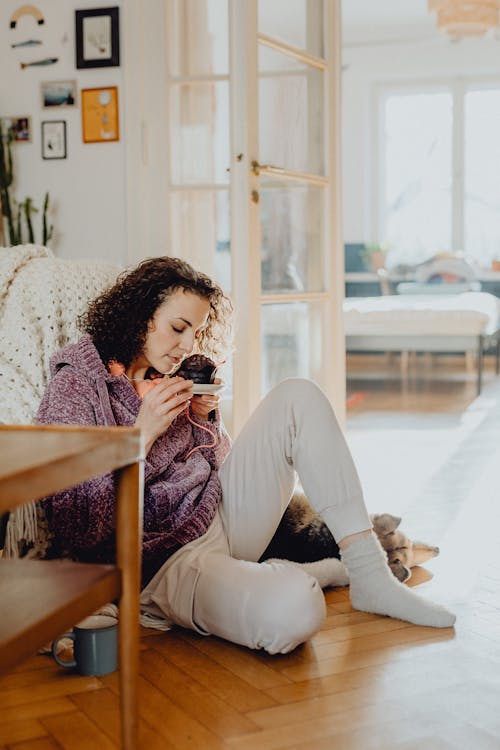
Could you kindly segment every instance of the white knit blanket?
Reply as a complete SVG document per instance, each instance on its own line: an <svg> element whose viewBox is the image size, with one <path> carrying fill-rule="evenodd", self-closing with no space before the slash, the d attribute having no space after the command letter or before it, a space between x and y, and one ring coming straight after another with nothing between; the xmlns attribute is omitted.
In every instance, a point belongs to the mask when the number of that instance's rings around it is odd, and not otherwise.
<svg viewBox="0 0 500 750"><path fill-rule="evenodd" d="M80 335L77 325L77 318L85 309L88 303L114 281L120 269L109 264L70 261L56 258L50 249L34 245L24 245L11 248L0 248L0 422L8 424L32 424L49 377L49 361L52 354L66 344L76 341ZM23 506L10 516L5 554L15 556L18 542L23 540L33 544L36 534L33 506Z"/></svg>
<svg viewBox="0 0 500 750"><path fill-rule="evenodd" d="M34 245L25 245L12 248L0 248L0 422L26 424L32 422L49 377L49 360L52 354L66 344L77 340L80 334L77 328L77 318L84 310L89 302L114 281L120 268L104 264L75 262L56 258L49 249Z"/></svg>

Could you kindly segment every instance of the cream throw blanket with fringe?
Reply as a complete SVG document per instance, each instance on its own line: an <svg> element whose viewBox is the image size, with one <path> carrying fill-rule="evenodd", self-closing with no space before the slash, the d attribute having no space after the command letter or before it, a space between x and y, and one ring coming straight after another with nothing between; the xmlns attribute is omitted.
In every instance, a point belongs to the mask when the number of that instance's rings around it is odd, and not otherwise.
<svg viewBox="0 0 500 750"><path fill-rule="evenodd" d="M49 361L52 354L64 345L78 340L81 334L77 326L77 318L85 309L88 303L114 281L120 268L102 263L79 262L57 259L48 248L35 245L23 245L10 248L0 248L0 422L7 424L29 424L33 422L42 396L49 378ZM43 556L47 543L43 530L43 520L34 503L22 506L14 511L9 518L4 555L17 558L20 545L28 544L30 556Z"/></svg>

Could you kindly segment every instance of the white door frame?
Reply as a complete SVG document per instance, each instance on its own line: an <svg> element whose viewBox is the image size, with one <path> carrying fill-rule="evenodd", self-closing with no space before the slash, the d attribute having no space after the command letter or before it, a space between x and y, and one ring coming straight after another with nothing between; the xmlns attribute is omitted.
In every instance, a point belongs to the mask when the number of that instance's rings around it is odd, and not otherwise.
<svg viewBox="0 0 500 750"><path fill-rule="evenodd" d="M164 132L168 118L166 98L160 94L167 90L166 37L166 0L147 0L147 2L127 2L122 4L123 22L123 67L124 71L123 100L124 123L121 129L125 145L126 171L126 184L123 188L127 220L127 248L123 251L127 263L133 264L147 257L169 254L166 205L168 198L168 142Z"/></svg>
<svg viewBox="0 0 500 750"><path fill-rule="evenodd" d="M237 312L234 365L233 407L232 434L236 435L260 399L260 298L261 294L259 208L258 202L259 180L252 170L251 163L258 158L257 4L256 0L232 0L229 5L231 133L231 247L233 299Z"/></svg>
<svg viewBox="0 0 500 750"><path fill-rule="evenodd" d="M232 295L237 314L234 366L234 393L232 435L236 434L260 399L260 326L261 300L259 208L259 178L251 170L251 162L258 159L257 0L230 0L231 131L231 209ZM135 262L144 257L173 252L168 246L168 229L166 216L168 160L166 130L168 119L165 100L157 92L167 89L165 0L148 0L148 3L126 3L124 17L124 37L126 53L124 57L124 106L127 170L126 200L127 204L128 262ZM324 0L325 58L329 66L325 76L325 116L326 174L331 184L325 189L326 217L325 298L323 328L324 367L322 385L343 424L345 417L345 342L343 330L342 304L344 297L344 259L341 214L340 115L341 109L341 33L340 0ZM291 296L284 296L282 301L291 301Z"/></svg>
<svg viewBox="0 0 500 750"><path fill-rule="evenodd" d="M341 33L341 0L325 0L325 16L324 21L326 49L325 56L329 64L326 74L325 131L329 133L326 143L328 148L326 156L327 170L331 182L328 189L327 230L327 281L329 293L326 317L325 368L326 383L325 390L334 407L340 423L345 425L346 407L346 371L345 338L343 316L343 302L345 295L344 245L342 219L341 125L342 38Z"/></svg>

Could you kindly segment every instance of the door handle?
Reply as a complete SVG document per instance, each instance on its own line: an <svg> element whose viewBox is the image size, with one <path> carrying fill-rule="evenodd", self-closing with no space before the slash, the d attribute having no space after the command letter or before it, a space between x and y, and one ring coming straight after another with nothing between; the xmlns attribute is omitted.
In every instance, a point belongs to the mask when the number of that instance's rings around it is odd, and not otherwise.
<svg viewBox="0 0 500 750"><path fill-rule="evenodd" d="M262 172L269 171L275 173L285 172L285 168L269 164L260 164L258 161L254 160L251 163L252 172L257 176Z"/></svg>

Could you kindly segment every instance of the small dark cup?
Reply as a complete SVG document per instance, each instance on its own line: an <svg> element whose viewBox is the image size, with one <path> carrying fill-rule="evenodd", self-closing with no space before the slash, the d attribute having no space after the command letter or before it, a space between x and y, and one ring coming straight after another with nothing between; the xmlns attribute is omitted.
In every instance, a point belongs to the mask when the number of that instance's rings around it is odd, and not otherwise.
<svg viewBox="0 0 500 750"><path fill-rule="evenodd" d="M196 383L203 383L208 384L214 382L217 367L213 361L204 355L196 354L188 357L182 362L180 368L175 374L180 376L187 380L191 380Z"/></svg>
<svg viewBox="0 0 500 750"><path fill-rule="evenodd" d="M103 675L116 671L118 664L118 624L114 618L106 615L93 615L86 618L73 628L73 632L65 633L52 643L52 656L59 665L66 668L73 667L82 675ZM57 654L57 644L63 638L71 638L74 643L74 659L70 661L62 661Z"/></svg>

